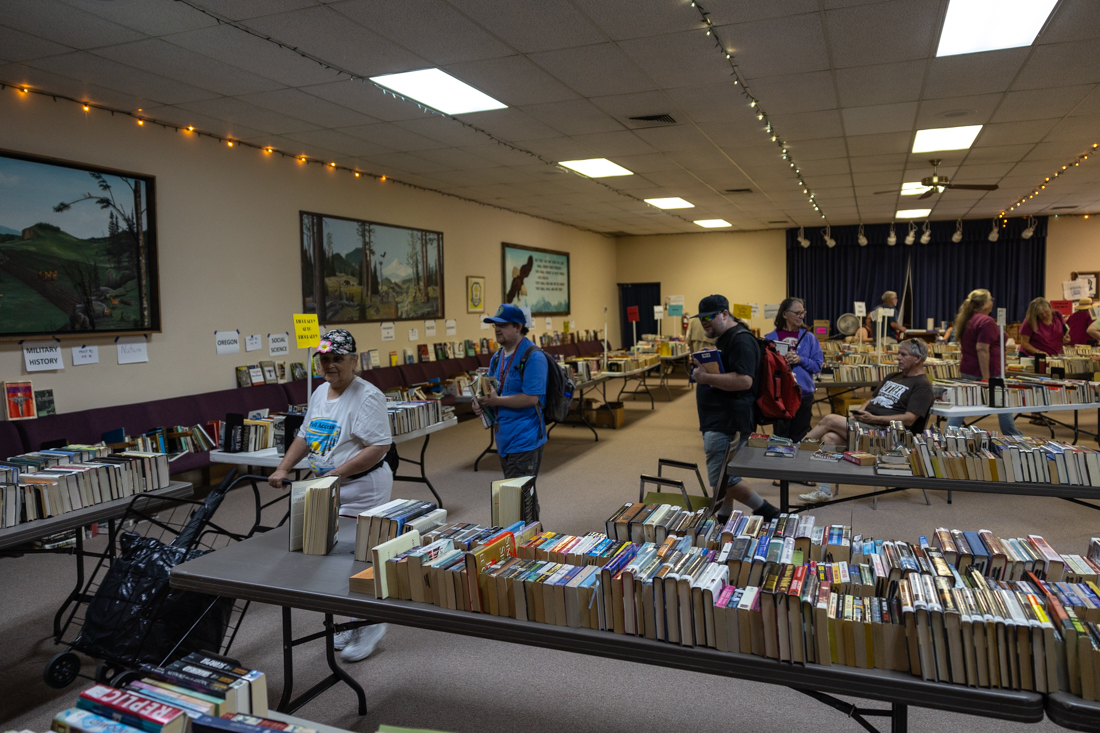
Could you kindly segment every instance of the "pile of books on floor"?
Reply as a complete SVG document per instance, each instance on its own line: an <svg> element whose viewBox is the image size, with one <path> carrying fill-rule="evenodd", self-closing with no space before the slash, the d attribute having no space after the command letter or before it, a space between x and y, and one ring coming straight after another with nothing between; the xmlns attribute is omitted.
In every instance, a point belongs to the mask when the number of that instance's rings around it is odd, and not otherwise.
<svg viewBox="0 0 1100 733"><path fill-rule="evenodd" d="M1096 666L1100 661L1100 537L1081 555L1058 554L1040 535L997 538L989 531L936 530L933 543L863 538L844 525L818 525L812 515L781 515L769 523L735 512L719 533L718 549L699 542L699 534L667 537L663 542L624 542L596 534L558 539L545 534L517 543L534 525L493 534L464 550L429 538L378 566L403 591L446 607L562 626L597 630L768 658L784 663L838 665L909 672L926 680L980 687L1044 692L1066 690L1091 700L1100 695ZM598 564L585 554L546 541L606 547Z"/></svg>
<svg viewBox="0 0 1100 733"><path fill-rule="evenodd" d="M1076 380L1018 376L1005 378L1005 407L1035 407L1056 405L1093 404L1100 402L1100 382ZM937 402L957 406L984 406L989 404L988 384L984 382L937 380L934 385L937 393Z"/></svg>
<svg viewBox="0 0 1100 733"><path fill-rule="evenodd" d="M11 527L25 522L51 517L140 493L165 488L169 485L168 458L165 454L134 451L110 454L110 449L102 445L70 445L65 447L17 455L0 462L0 527Z"/></svg>
<svg viewBox="0 0 1100 733"><path fill-rule="evenodd" d="M242 668L236 660L207 653L193 653L165 667L143 665L139 670L141 678L118 687L100 683L81 692L75 706L58 713L51 728L58 732L81 731L91 733L268 733L272 730L291 730L287 724L264 718L269 714L266 679L262 672ZM309 730L295 729L293 733L317 733Z"/></svg>

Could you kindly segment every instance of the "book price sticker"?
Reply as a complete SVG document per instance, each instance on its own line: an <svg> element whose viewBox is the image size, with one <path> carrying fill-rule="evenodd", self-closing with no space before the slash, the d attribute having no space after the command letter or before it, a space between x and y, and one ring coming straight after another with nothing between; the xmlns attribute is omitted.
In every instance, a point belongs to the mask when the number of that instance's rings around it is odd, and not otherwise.
<svg viewBox="0 0 1100 733"><path fill-rule="evenodd" d="M854 315L861 318L866 316L867 313L866 308L866 303L861 301L854 302Z"/></svg>
<svg viewBox="0 0 1100 733"><path fill-rule="evenodd" d="M751 318L753 314L752 311L752 306L747 304L734 304L732 308L732 315L736 318L743 320L747 320Z"/></svg>
<svg viewBox="0 0 1100 733"><path fill-rule="evenodd" d="M1007 314L1006 308L997 308L997 324L1002 328L1006 326Z"/></svg>
<svg viewBox="0 0 1100 733"><path fill-rule="evenodd" d="M215 331L216 349L217 355L223 355L239 353L240 349L239 335L239 331L235 330L231 331Z"/></svg>
<svg viewBox="0 0 1100 733"><path fill-rule="evenodd" d="M425 338L431 338L436 336L436 324L435 320L426 320L424 322Z"/></svg>
<svg viewBox="0 0 1100 733"><path fill-rule="evenodd" d="M395 341L395 322L381 322L381 341Z"/></svg>
<svg viewBox="0 0 1100 733"><path fill-rule="evenodd" d="M416 328L410 328L408 332L408 340L411 342L419 340L419 330Z"/></svg>
<svg viewBox="0 0 1100 733"><path fill-rule="evenodd" d="M457 324L456 319L448 319L445 321L446 335L448 336L452 336L456 335L457 329Z"/></svg>
<svg viewBox="0 0 1100 733"><path fill-rule="evenodd" d="M23 350L26 369L29 372L65 369L62 357L60 342L53 340L43 340L41 341L23 341Z"/></svg>
<svg viewBox="0 0 1100 733"><path fill-rule="evenodd" d="M293 317L297 348L315 348L319 345L320 337L318 318L316 314L294 314Z"/></svg>
<svg viewBox="0 0 1100 733"><path fill-rule="evenodd" d="M100 363L99 362L98 346L93 345L91 346L83 345L79 347L72 347L72 358L74 366Z"/></svg>
<svg viewBox="0 0 1100 733"><path fill-rule="evenodd" d="M269 355L273 357L289 355L289 335L286 331L282 333L272 334L268 334L269 346Z"/></svg>
<svg viewBox="0 0 1100 733"><path fill-rule="evenodd" d="M249 352L259 350L262 346L262 337L258 334L254 334L246 337L246 351Z"/></svg>

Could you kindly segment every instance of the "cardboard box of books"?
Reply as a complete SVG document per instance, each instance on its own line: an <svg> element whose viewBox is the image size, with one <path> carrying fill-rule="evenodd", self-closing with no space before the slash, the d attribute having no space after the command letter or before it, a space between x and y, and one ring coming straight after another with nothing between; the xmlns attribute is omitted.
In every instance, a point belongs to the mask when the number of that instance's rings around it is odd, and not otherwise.
<svg viewBox="0 0 1100 733"><path fill-rule="evenodd" d="M620 402L608 402L605 406L601 406L597 409L585 409L584 416L587 421L596 427L619 429L625 424L625 414L624 403Z"/></svg>

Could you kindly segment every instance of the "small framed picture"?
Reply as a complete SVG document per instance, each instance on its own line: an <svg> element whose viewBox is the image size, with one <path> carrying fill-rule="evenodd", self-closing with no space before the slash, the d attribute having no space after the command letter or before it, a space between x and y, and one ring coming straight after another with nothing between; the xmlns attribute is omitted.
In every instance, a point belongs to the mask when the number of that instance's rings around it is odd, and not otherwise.
<svg viewBox="0 0 1100 733"><path fill-rule="evenodd" d="M7 420L31 419L37 417L37 413L33 388L31 381L4 381L5 410Z"/></svg>
<svg viewBox="0 0 1100 733"><path fill-rule="evenodd" d="M466 305L468 313L485 313L485 303L484 299L485 291L485 276L467 276L466 281L467 302Z"/></svg>
<svg viewBox="0 0 1100 733"><path fill-rule="evenodd" d="M1098 297L1098 281L1100 281L1100 273L1094 272L1075 272L1071 274L1073 280L1082 280L1086 282L1086 296L1093 298Z"/></svg>

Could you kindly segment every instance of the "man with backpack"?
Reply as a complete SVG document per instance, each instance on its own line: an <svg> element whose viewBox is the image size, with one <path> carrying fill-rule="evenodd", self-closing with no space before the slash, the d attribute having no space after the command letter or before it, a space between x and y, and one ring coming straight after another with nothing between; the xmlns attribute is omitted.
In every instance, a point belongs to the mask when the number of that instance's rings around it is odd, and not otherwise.
<svg viewBox="0 0 1100 733"><path fill-rule="evenodd" d="M500 346L490 362L489 373L499 386L487 396L476 400L471 405L480 417L483 406L492 408L495 418L493 426L496 445L505 478L537 476L547 436L543 413L546 404L549 358L525 337L529 330L524 312L517 306L504 304L497 309L496 314L482 320L493 325L496 339Z"/></svg>
<svg viewBox="0 0 1100 733"><path fill-rule="evenodd" d="M710 295L700 301L697 316L707 336L714 339L721 361L720 373L710 372L696 359L693 379L699 384L696 393L700 428L703 438L709 480L716 494L721 490L717 486L727 446L737 435L743 444L755 430L756 375L761 358L760 346L751 331L729 313L729 301L723 295ZM740 501L768 521L779 513L778 509L763 499L740 477L729 477L725 492L725 501L718 511L719 519L731 515L733 500Z"/></svg>

